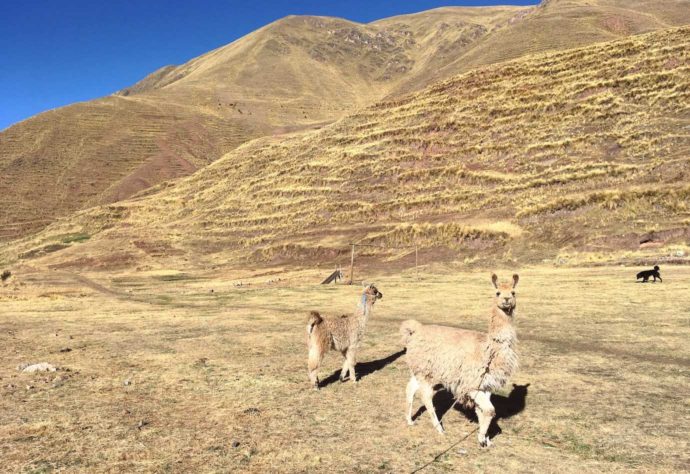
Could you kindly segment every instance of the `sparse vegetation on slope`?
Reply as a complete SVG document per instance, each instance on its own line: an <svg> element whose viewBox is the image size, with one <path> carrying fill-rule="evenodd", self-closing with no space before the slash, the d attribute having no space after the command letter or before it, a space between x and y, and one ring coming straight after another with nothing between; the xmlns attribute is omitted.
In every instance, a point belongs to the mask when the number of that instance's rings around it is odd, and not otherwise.
<svg viewBox="0 0 690 474"><path fill-rule="evenodd" d="M680 28L568 51L535 56L473 71L409 96L377 103L321 130L284 137L257 140L239 148L197 174L116 206L97 208L51 227L37 239L25 239L4 253L5 260L51 241L51 235L84 232L93 237L78 249L65 249L46 258L46 263L77 266L98 261L114 247L127 257L121 261L160 266L168 255L202 265L220 261L299 261L307 255L311 261L328 261L346 253L348 242L421 245L423 259L455 258L535 261L574 251L637 251L641 235L654 231L672 243L686 235L687 222L690 79L690 28ZM404 258L410 251L370 248L366 254L378 258ZM168 253L153 255L132 244L136 241L166 246Z"/></svg>
<svg viewBox="0 0 690 474"><path fill-rule="evenodd" d="M159 182L191 174L241 144L255 138L322 126L385 95L408 76L427 74L429 66L420 59L431 56L440 44L472 43L482 36L472 29L481 21L483 35L524 7L473 9L445 9L441 12L400 17L384 26L359 24L340 19L316 17L290 17L279 20L232 43L194 59L184 65L164 67L115 96L65 107L30 118L0 133L0 192L13 197L5 201L6 212L0 213L0 240L31 234L57 218L91 206L122 200ZM450 29L438 26L446 21L459 27Z"/></svg>
<svg viewBox="0 0 690 474"><path fill-rule="evenodd" d="M436 62L427 74L413 77L402 83L397 91L410 91L418 89L420 85L427 85L480 66L498 63L531 54L553 50L559 50L613 40L623 37L690 23L690 0L657 1L653 0L544 0L535 8L519 11L500 27L468 44L462 42L447 49L439 49L439 55L443 56L453 48L462 47L458 54L450 54L447 61Z"/></svg>
<svg viewBox="0 0 690 474"><path fill-rule="evenodd" d="M38 115L0 133L0 192L14 191L0 217L0 241L31 234L59 218L94 205L122 200L162 181L185 176L210 163L241 144L255 138L321 126L386 96L395 97L476 67L537 52L583 45L690 22L690 3L686 0L651 1L595 0L553 0L536 7L445 8L385 19L365 25L339 19L320 17L287 17L180 66L165 66L116 96L67 107Z"/></svg>

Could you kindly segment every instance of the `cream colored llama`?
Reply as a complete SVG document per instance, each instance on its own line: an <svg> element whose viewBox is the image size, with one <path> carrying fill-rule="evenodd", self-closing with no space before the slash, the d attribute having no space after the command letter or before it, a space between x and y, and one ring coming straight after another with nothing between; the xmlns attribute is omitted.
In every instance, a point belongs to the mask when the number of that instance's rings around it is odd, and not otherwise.
<svg viewBox="0 0 690 474"><path fill-rule="evenodd" d="M422 400L431 417L433 426L443 435L444 430L436 415L432 400L435 385L442 385L454 395L456 399L467 406L475 406L479 424L478 438L480 446L485 447L491 444L487 432L495 413L490 397L492 392L500 389L517 369L518 359L516 351L517 337L513 324L515 316L516 300L515 288L520 277L514 274L512 284L497 285L498 277L493 273L492 282L497 292L491 311L488 333L434 325L425 325L413 320L402 322L401 332L406 350L406 360L412 374L406 389L407 401L407 422L412 425L412 409L415 393L420 389Z"/></svg>
<svg viewBox="0 0 690 474"><path fill-rule="evenodd" d="M356 362L356 350L363 337L366 325L376 301L383 296L373 284L367 284L364 289L358 308L353 315L345 315L333 317L322 317L317 311L311 311L307 324L308 368L309 378L315 389L319 389L318 369L325 354L331 349L339 351L345 359L339 380L344 381L348 371L351 381L356 382L355 366Z"/></svg>

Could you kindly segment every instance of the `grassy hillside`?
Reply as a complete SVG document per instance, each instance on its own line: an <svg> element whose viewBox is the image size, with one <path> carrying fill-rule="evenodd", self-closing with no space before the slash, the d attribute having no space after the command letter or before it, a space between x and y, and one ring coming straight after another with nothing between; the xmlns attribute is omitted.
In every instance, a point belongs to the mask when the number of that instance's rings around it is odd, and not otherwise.
<svg viewBox="0 0 690 474"><path fill-rule="evenodd" d="M540 52L566 49L601 42L609 41L628 36L690 23L690 0L655 1L651 0L544 0L538 7L520 11L506 23L482 36L461 50L452 47L455 58L437 63L425 74L409 78L398 87L394 93L417 90L421 86L430 84L483 65L493 64Z"/></svg>
<svg viewBox="0 0 690 474"><path fill-rule="evenodd" d="M261 132L251 121L225 119L220 115L200 112L194 107L144 99L110 97L44 113L12 127L0 135L0 192L3 197L3 211L0 215L0 241L31 232L75 210L122 199L163 180L184 176L209 163L209 157L216 156Z"/></svg>
<svg viewBox="0 0 690 474"><path fill-rule="evenodd" d="M469 263L582 259L581 252L596 261L602 253L613 258L656 259L674 252L687 252L690 190L687 183L690 145L690 28L678 28L568 51L538 55L465 73L412 95L375 104L320 130L258 140L242 146L190 177L158 187L130 201L86 211L55 224L37 237L14 243L1 256L5 261L48 254L40 262L61 267L89 267L192 265L211 266L229 262L280 263L345 263L348 242L393 246L419 244L421 261L457 260ZM362 252L391 264L410 265L411 251L370 248ZM69 235L88 235L89 241L64 242Z"/></svg>
<svg viewBox="0 0 690 474"><path fill-rule="evenodd" d="M428 56L441 44L469 44L525 8L509 7L478 9L451 9L404 17L383 26L359 24L335 18L291 17L279 20L232 43L181 65L162 68L132 87L119 92L115 96L65 107L33 117L0 133L0 192L6 197L5 212L0 213L0 241L34 232L54 219L93 205L120 200L164 180L187 175L241 144L257 137L316 127L332 121L387 94L405 78L426 73L419 59ZM445 22L458 27L444 29L438 25Z"/></svg>
<svg viewBox="0 0 690 474"><path fill-rule="evenodd" d="M444 8L381 20L366 25L334 18L312 17L287 17L180 66L166 66L114 96L58 109L31 118L0 133L0 192L7 196L4 213L0 213L0 241L34 233L57 218L94 205L119 201L164 180L184 176L208 164L243 143L256 138L322 126L384 97L397 97L478 66L504 61L544 50L567 48L690 22L690 1L552 0L533 7Z"/></svg>

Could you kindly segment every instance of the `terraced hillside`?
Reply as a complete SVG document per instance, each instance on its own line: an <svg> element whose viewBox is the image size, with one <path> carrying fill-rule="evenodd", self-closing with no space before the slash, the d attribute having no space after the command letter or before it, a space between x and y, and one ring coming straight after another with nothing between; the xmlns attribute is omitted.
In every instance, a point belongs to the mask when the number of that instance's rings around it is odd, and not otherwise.
<svg viewBox="0 0 690 474"><path fill-rule="evenodd" d="M455 48L439 49L438 55L446 59L429 66L427 73L410 77L397 88L393 94L406 91L413 91L419 88L480 66L498 63L531 54L553 50L561 50L594 43L610 41L631 35L690 24L690 0L651 1L647 0L543 0L536 8L523 10L516 15L502 28L497 28L468 45L459 53L447 58L447 52ZM378 24L385 24L392 20L383 20Z"/></svg>
<svg viewBox="0 0 690 474"><path fill-rule="evenodd" d="M3 211L0 215L0 240L30 232L73 210L119 200L163 180L184 176L209 163L208 157L218 155L258 133L254 124L240 121L228 121L217 115L200 113L192 108L158 101L138 100L116 97L111 97L41 114L10 129L0 137L0 192L3 197Z"/></svg>
<svg viewBox="0 0 690 474"><path fill-rule="evenodd" d="M439 259L472 262L534 262L582 252L595 260L600 252L617 259L650 257L656 259L671 252L687 252L690 192L687 182L690 161L690 28L684 27L568 51L538 55L465 73L412 95L375 104L320 130L258 140L240 147L191 177L153 189L133 200L89 210L55 224L37 237L14 243L0 258L5 261L48 254L33 262L63 267L164 266L214 265L252 261L257 264L343 261L350 242L395 246L418 244L423 262ZM409 263L409 250L364 249L372 258ZM71 242L71 235L84 235L89 241Z"/></svg>
<svg viewBox="0 0 690 474"><path fill-rule="evenodd" d="M271 24L239 40L179 66L167 66L112 97L66 107L31 118L0 133L0 192L7 197L0 218L0 241L34 233L57 218L94 205L121 200L162 181L190 174L250 139L310 128L317 128L384 97L395 97L476 67L546 50L566 48L690 22L690 1L550 0L537 7L445 8L382 20L365 25L332 18L292 16Z"/></svg>
<svg viewBox="0 0 690 474"><path fill-rule="evenodd" d="M425 73L418 65L421 57L428 56L439 44L469 44L502 25L525 7L453 9L404 17L386 26L364 25L333 18L309 17L287 17L178 67L166 67L111 97L62 108L28 119L0 133L0 193L9 197L0 216L0 241L36 231L54 219L93 205L120 200L164 180L187 175L250 139L319 126L382 97L407 76ZM444 21L454 28L440 28ZM426 37L436 31L432 39Z"/></svg>

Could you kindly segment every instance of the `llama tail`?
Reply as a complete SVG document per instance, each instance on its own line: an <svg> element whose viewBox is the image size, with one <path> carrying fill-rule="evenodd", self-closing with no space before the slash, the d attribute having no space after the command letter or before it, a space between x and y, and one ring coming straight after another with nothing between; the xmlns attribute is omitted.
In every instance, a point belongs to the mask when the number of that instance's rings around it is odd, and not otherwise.
<svg viewBox="0 0 690 474"><path fill-rule="evenodd" d="M307 321L306 331L308 336L311 335L316 327L324 321L320 314L316 311L311 311L309 317Z"/></svg>
<svg viewBox="0 0 690 474"><path fill-rule="evenodd" d="M400 329L400 333L402 337L402 341L403 345L407 346L413 335L421 328L422 324L415 320L405 320L401 325Z"/></svg>

